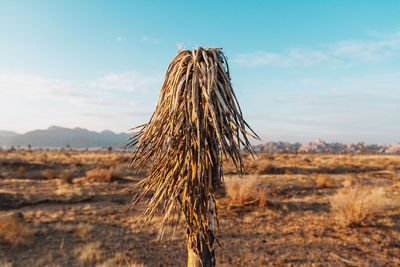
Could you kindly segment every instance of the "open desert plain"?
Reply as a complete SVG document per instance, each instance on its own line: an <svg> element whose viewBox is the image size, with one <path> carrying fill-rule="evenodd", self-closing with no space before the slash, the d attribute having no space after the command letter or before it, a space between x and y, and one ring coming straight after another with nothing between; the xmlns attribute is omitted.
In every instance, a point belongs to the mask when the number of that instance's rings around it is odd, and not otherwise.
<svg viewBox="0 0 400 267"><path fill-rule="evenodd" d="M243 154L247 174L241 177L235 174L233 164L227 159L224 163L224 184L218 192L217 203L219 222L217 237L220 244L216 249L216 258L218 266L400 266L400 155L344 154L261 154L255 159ZM0 266L185 266L187 259L186 238L183 218L173 237L168 231L162 241L156 240L162 214L156 215L151 224L143 228L137 224L145 203L141 202L134 210L129 209L131 199L138 190L134 185L146 176L147 169L139 171L129 167L129 152L25 151L1 151L0 159Z"/></svg>

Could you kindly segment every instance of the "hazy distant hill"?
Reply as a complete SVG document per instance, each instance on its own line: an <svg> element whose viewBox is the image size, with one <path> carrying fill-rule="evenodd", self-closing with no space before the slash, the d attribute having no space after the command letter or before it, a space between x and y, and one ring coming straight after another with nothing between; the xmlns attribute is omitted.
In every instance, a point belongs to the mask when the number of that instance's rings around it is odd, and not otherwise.
<svg viewBox="0 0 400 267"><path fill-rule="evenodd" d="M0 145L13 146L26 146L29 144L33 147L65 147L68 145L73 148L107 147L111 146L115 148L120 148L128 142L126 140L132 135L124 133L117 134L111 131L95 132L80 128L76 128L72 129L55 126L52 126L45 130L36 130L28 132L24 134L20 134L4 131L0 131Z"/></svg>
<svg viewBox="0 0 400 267"><path fill-rule="evenodd" d="M0 145L6 142L11 138L18 135L16 132L8 131L0 131Z"/></svg>
<svg viewBox="0 0 400 267"><path fill-rule="evenodd" d="M285 152L289 152L293 153L297 152L304 153L376 153L380 154L387 153L389 154L400 153L400 143L386 144L376 144L366 145L361 142L355 142L351 144L345 144L337 142L328 143L318 139L313 142L302 144L298 143L292 144L288 142L268 142L261 145L256 146L255 149L258 152L272 153Z"/></svg>

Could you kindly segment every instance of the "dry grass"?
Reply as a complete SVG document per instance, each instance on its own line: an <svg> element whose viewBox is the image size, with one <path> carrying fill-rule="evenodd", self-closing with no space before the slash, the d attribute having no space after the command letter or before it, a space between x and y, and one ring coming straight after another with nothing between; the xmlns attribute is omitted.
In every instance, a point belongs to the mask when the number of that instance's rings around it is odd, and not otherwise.
<svg viewBox="0 0 400 267"><path fill-rule="evenodd" d="M0 214L0 243L6 243L10 245L14 248L21 246L27 245L31 243L34 234L33 231L28 228L20 217L16 214Z"/></svg>
<svg viewBox="0 0 400 267"><path fill-rule="evenodd" d="M347 174L344 179L342 183L342 184L344 187L348 187L355 186L355 185L360 183L361 182L360 179L353 174Z"/></svg>
<svg viewBox="0 0 400 267"><path fill-rule="evenodd" d="M251 177L237 178L232 178L226 181L225 182L226 192L229 199L229 207L239 207L251 205L256 205L260 207L265 207L267 203L267 199L268 189L267 185L260 179L256 176L249 176Z"/></svg>
<svg viewBox="0 0 400 267"><path fill-rule="evenodd" d="M73 175L71 171L64 171L60 176L61 179L63 183L68 184L72 184L73 182Z"/></svg>
<svg viewBox="0 0 400 267"><path fill-rule="evenodd" d="M74 236L78 237L82 240L87 240L91 233L92 233L94 227L92 224L88 224L82 222L78 224L71 224L57 223L53 225L53 229L55 230L72 233Z"/></svg>
<svg viewBox="0 0 400 267"><path fill-rule="evenodd" d="M46 168L48 169L46 169L42 171L42 175L47 179L54 179L55 177L55 172L53 170Z"/></svg>
<svg viewBox="0 0 400 267"><path fill-rule="evenodd" d="M142 263L133 262L128 260L127 259L127 255L124 255L124 253L118 252L113 256L113 257L108 259L101 263L96 265L96 267L123 267L121 266L128 267L144 267L147 266Z"/></svg>
<svg viewBox="0 0 400 267"><path fill-rule="evenodd" d="M110 168L97 168L90 170L86 172L86 177L88 180L95 181L105 181L109 182L113 180L116 180L121 178L121 173L119 168L116 168L112 167Z"/></svg>
<svg viewBox="0 0 400 267"><path fill-rule="evenodd" d="M13 265L13 264L5 259L0 259L0 267L12 267Z"/></svg>
<svg viewBox="0 0 400 267"><path fill-rule="evenodd" d="M18 177L20 178L24 178L26 173L26 168L24 166L20 166L19 168L18 166L17 173Z"/></svg>
<svg viewBox="0 0 400 267"><path fill-rule="evenodd" d="M105 252L104 251L101 247L101 243L99 242L91 242L93 243L88 243L82 246L75 249L75 253L78 257L79 261L83 264L87 264L87 263L95 261L97 262L101 260L104 256Z"/></svg>
<svg viewBox="0 0 400 267"><path fill-rule="evenodd" d="M278 168L274 165L268 162L268 161L262 160L264 161L256 161L252 164L250 164L250 170L248 170L252 173L259 174L276 174L280 172Z"/></svg>
<svg viewBox="0 0 400 267"><path fill-rule="evenodd" d="M395 165L393 164L389 164L386 166L386 170L393 172L396 172L397 169Z"/></svg>
<svg viewBox="0 0 400 267"><path fill-rule="evenodd" d="M372 187L360 185L354 185L356 186L347 187L340 189L337 194L330 198L331 207L337 222L342 225L348 227L352 227L359 226L368 219L372 219L385 211L389 206L389 200L385 195L383 188Z"/></svg>
<svg viewBox="0 0 400 267"><path fill-rule="evenodd" d="M87 239L89 235L90 235L93 230L94 226L90 224L83 223L79 223L75 228L74 231L74 235L82 239L82 240Z"/></svg>
<svg viewBox="0 0 400 267"><path fill-rule="evenodd" d="M321 188L333 188L337 186L335 179L325 174L315 173L311 175L314 180L316 187Z"/></svg>
<svg viewBox="0 0 400 267"><path fill-rule="evenodd" d="M292 170L293 176L288 172L259 175L251 174L238 179L236 203L230 199L236 194L232 190L217 195L218 209L220 216L219 240L224 248L216 247L219 266L264 266L269 264L295 266L304 265L341 266L346 259L350 266L400 266L400 230L399 225L400 209L390 206L400 198L400 172L387 166L400 166L400 157L392 155L365 155L283 154L266 155L260 154L254 169L258 168L258 164L272 164L280 170ZM0 152L0 198L0 204L9 209L14 201L24 201L18 209L23 209L28 228L35 231L34 244L15 249L1 237L0 248L0 267L8 262L16 266L132 266L142 262L147 266L158 266L160 262L167 266L184 266L186 262L184 220L179 225L174 241L154 242L162 217L156 214L155 223L140 233L137 224L143 205L133 212L121 212L137 189L122 190L145 177L135 175L127 167L128 153L71 152L71 158L67 158L61 152L45 151L34 151L23 155L16 152ZM386 207L360 223L346 226L338 213L330 204L330 198L341 190L341 183L350 189L360 184L367 185L366 189L371 191L383 187L390 202ZM86 171L96 167L107 168L120 164L128 179L122 183L89 182L85 175ZM104 253L100 260L82 263L79 259L80 253L74 254L75 248L82 248L82 244L100 241ZM256 192L257 183L245 186L252 179L259 180L267 197L267 207L259 209L257 201L246 201L246 192L241 198L240 193L247 186L247 192ZM323 174L336 180L337 187L330 188L316 187L312 177L313 173ZM72 171L75 179L72 185L64 184L60 178L63 171ZM56 171L56 179L44 180L41 171L46 168ZM27 179L16 179L19 165L26 167ZM251 157L247 153L241 157L250 164ZM234 175L225 175L226 184L230 183ZM379 168L378 170L361 171L363 164L370 169ZM349 204L349 197L342 196L344 204ZM347 207L341 207L346 210L352 210ZM45 203L36 205L37 201ZM232 174L235 171L232 163ZM149 200L150 194L144 200Z"/></svg>

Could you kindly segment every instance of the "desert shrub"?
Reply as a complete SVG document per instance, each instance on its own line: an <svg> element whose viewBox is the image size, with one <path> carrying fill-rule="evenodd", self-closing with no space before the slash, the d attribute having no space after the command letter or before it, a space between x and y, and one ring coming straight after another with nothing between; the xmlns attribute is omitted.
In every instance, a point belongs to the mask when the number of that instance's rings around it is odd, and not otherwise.
<svg viewBox="0 0 400 267"><path fill-rule="evenodd" d="M108 181L116 180L121 178L121 173L119 168L115 168L111 167L113 168L97 168L90 170L86 172L86 177L90 180L95 181L93 180L102 181Z"/></svg>
<svg viewBox="0 0 400 267"><path fill-rule="evenodd" d="M68 184L72 184L73 180L73 175L71 171L64 171L60 176L61 179L63 183Z"/></svg>
<svg viewBox="0 0 400 267"><path fill-rule="evenodd" d="M355 185L360 183L360 179L356 176L353 174L347 174L344 179L342 183L342 184L344 187L348 187L355 186Z"/></svg>
<svg viewBox="0 0 400 267"><path fill-rule="evenodd" d="M255 161L254 160L246 162L245 167L246 172L252 174L276 174L281 173L280 169L276 167L276 166L272 164L267 160L259 160Z"/></svg>
<svg viewBox="0 0 400 267"><path fill-rule="evenodd" d="M329 175L317 173L313 173L312 176L315 182L316 187L321 188L333 188L337 186L336 183L336 182L333 178L328 176Z"/></svg>
<svg viewBox="0 0 400 267"><path fill-rule="evenodd" d="M389 200L385 195L383 188L376 188L370 186L356 185L357 186L345 187L339 190L336 195L330 198L330 202L332 210L338 223L344 226L350 227L359 226L367 219L372 219L389 207Z"/></svg>
<svg viewBox="0 0 400 267"><path fill-rule="evenodd" d="M18 166L17 173L18 177L21 178L25 177L26 172L26 168L24 166L20 166L19 168Z"/></svg>
<svg viewBox="0 0 400 267"><path fill-rule="evenodd" d="M48 169L43 170L42 173L42 174L45 178L51 180L49 179L54 179L55 177L55 172L53 170L46 168Z"/></svg>
<svg viewBox="0 0 400 267"><path fill-rule="evenodd" d="M99 242L91 242L93 243L88 243L82 246L75 249L75 253L78 257L79 261L84 264L89 262L101 260L104 256L104 252L102 248L101 247L101 243Z"/></svg>
<svg viewBox="0 0 400 267"><path fill-rule="evenodd" d="M82 239L83 240L87 239L90 234L93 230L94 226L90 224L80 223L75 227L74 235Z"/></svg>
<svg viewBox="0 0 400 267"><path fill-rule="evenodd" d="M389 164L384 168L389 171L394 172L396 171L396 166L393 164Z"/></svg>
<svg viewBox="0 0 400 267"><path fill-rule="evenodd" d="M286 169L285 172L286 175L293 175L294 173L292 170L288 169Z"/></svg>
<svg viewBox="0 0 400 267"><path fill-rule="evenodd" d="M0 214L0 243L6 243L12 246L13 248L21 246L30 244L32 241L33 231L28 228L24 223L22 218L17 214Z"/></svg>
<svg viewBox="0 0 400 267"><path fill-rule="evenodd" d="M237 207L251 205L257 205L260 207L265 207L267 203L267 198L268 188L267 184L263 182L263 180L256 176L250 176L243 178L233 178L229 180L225 181L226 195L229 199L229 207Z"/></svg>
<svg viewBox="0 0 400 267"><path fill-rule="evenodd" d="M0 266L3 267L11 267L13 266L11 262L7 261L7 259L1 259L0 262Z"/></svg>

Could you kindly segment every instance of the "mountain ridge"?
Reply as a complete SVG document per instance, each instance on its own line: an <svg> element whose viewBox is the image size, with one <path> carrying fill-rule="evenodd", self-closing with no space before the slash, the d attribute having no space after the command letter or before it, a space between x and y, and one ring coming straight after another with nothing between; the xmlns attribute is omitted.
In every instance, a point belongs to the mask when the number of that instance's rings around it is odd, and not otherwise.
<svg viewBox="0 0 400 267"><path fill-rule="evenodd" d="M55 148L68 146L72 148L110 147L121 148L127 143L127 139L133 134L121 133L117 134L109 130L105 130L101 132L90 131L90 130L78 127L72 128L67 128L53 125L46 129L33 130L23 134L19 134L11 131L0 131L0 145L7 146L26 146L30 145L32 147L55 147Z"/></svg>
<svg viewBox="0 0 400 267"><path fill-rule="evenodd" d="M381 144L383 143L366 145L364 142L360 142L356 141L351 144L346 144L338 142L334 142L328 143L319 139L315 140L315 141L302 144L300 143L278 142L268 142L254 147L256 152L267 153L280 153L284 152L295 153L366 153L389 154L395 154L400 153L400 143L398 142L391 144Z"/></svg>
<svg viewBox="0 0 400 267"><path fill-rule="evenodd" d="M15 132L0 130L0 146L15 146L28 147L29 144L31 147L52 148L60 148L64 147L77 148L107 148L111 146L116 149L121 149L124 145L128 143L128 139L134 134L122 133L115 133L109 130L104 130L100 132L92 131L81 127L69 128L53 125L45 129L33 130L23 134L19 134ZM400 153L400 143L398 142L391 144L371 144L367 145L362 142L354 142L351 144L346 144L339 142L334 142L328 143L320 139L316 139L315 141L302 144L300 143L293 143L280 141L276 142L267 142L253 147L257 152L264 153L280 153L284 152L293 153L367 153L390 154Z"/></svg>

